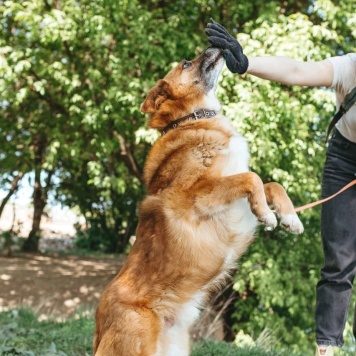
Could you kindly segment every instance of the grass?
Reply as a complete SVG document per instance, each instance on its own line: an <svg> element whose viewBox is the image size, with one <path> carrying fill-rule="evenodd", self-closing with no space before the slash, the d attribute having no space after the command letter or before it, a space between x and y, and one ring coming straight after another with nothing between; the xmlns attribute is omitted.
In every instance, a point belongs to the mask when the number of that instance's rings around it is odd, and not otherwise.
<svg viewBox="0 0 356 356"><path fill-rule="evenodd" d="M47 321L38 321L37 317L31 310L25 309L21 309L0 313L0 355L3 356L17 355L22 356L81 356L92 355L92 338L94 327L94 323L93 318L82 317L82 318L66 320L65 322Z"/></svg>
<svg viewBox="0 0 356 356"><path fill-rule="evenodd" d="M201 342L194 345L191 356L292 356L294 355L290 352L266 351L262 349L258 348L241 348L234 345L222 342L218 342L213 340L206 340Z"/></svg>
<svg viewBox="0 0 356 356"><path fill-rule="evenodd" d="M94 327L94 322L93 317L80 317L76 319L71 319L59 322L53 320L43 321L39 321L37 316L32 310L26 309L12 310L0 313L0 356L82 356L92 355L92 339ZM283 353L275 351L266 351L256 348L240 348L228 343L206 340L194 345L191 356L282 356L293 355L290 353Z"/></svg>

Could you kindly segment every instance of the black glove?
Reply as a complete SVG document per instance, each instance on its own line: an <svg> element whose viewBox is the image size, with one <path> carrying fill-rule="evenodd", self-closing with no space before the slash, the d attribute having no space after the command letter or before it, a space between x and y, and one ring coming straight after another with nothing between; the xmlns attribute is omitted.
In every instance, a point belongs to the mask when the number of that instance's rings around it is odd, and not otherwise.
<svg viewBox="0 0 356 356"><path fill-rule="evenodd" d="M229 70L234 73L242 74L246 72L249 64L247 56L243 54L242 48L238 41L232 36L231 36L223 26L211 19L211 23L208 23L207 27L205 30L205 32L211 45L214 47L220 48L223 52L223 55L226 61L226 64Z"/></svg>

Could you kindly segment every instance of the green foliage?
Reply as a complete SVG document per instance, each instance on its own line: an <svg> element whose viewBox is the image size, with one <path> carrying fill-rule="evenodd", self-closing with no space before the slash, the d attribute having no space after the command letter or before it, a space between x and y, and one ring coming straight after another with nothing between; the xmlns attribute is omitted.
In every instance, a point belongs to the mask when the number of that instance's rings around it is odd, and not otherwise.
<svg viewBox="0 0 356 356"><path fill-rule="evenodd" d="M247 76L239 80L233 75L226 71L221 82L220 94L227 114L250 142L252 169L258 173L265 182L278 181L286 188L296 206L319 199L321 175L326 150L325 139L326 127L334 111L334 94L324 88L313 88L289 87ZM305 227L305 233L298 238L278 229L270 234L260 230L254 243L240 262L234 288L238 292L239 298L235 306L236 330L242 329L252 335L260 333L264 328L274 330L277 336L293 349L308 352L314 340L314 310L315 288L322 262L319 219L320 209L316 208L300 214ZM341 51L348 52L354 50L354 43L346 38L352 28L344 32L338 32L344 24L335 22L332 27L327 21L320 21L318 9L322 6L325 17L329 12L341 10L330 3L324 8L319 1L305 12L292 14L288 16L280 15L276 18L265 18L247 23L245 27L247 32L239 35L245 51L249 56L278 55L288 56L302 60L320 60Z"/></svg>
<svg viewBox="0 0 356 356"><path fill-rule="evenodd" d="M0 233L0 247L4 249L9 248L7 247L11 246L12 240L12 235L13 235L11 231L7 230Z"/></svg>
<svg viewBox="0 0 356 356"><path fill-rule="evenodd" d="M37 316L31 309L15 309L9 311L0 313L0 355L7 356L32 356L36 355L43 356L47 355L56 356L67 356L92 355L92 340L94 329L94 321L92 317L83 317L57 322L53 320L43 321L39 321ZM193 345L192 356L275 356L293 355L290 352L268 351L255 347L237 347L232 344L210 340L205 340L201 342Z"/></svg>
<svg viewBox="0 0 356 356"><path fill-rule="evenodd" d="M13 355L30 356L37 355L41 356L50 355L54 356L77 355L91 355L92 347L92 340L94 328L94 322L92 318L82 317L75 319L60 322L52 321L38 321L38 316L29 309L15 309L10 311L0 313L0 355L8 356Z"/></svg>
<svg viewBox="0 0 356 356"><path fill-rule="evenodd" d="M288 351L282 352L275 350L271 351L267 351L256 347L251 348L247 347L243 348L235 346L236 345L221 342L217 342L212 340L205 340L193 346L191 356L246 356L279 356L296 355Z"/></svg>
<svg viewBox="0 0 356 356"><path fill-rule="evenodd" d="M129 236L134 233L137 220L137 205L144 193L142 171L146 154L156 135L145 128L145 117L140 113L139 107L150 87L170 69L173 63L183 58L192 58L208 45L203 29L211 16L222 23L237 36L249 56L284 55L303 60L319 60L329 56L355 51L355 31L356 14L354 1L307 0L303 1L237 1L227 0L172 1L106 0L93 1L57 0L8 0L0 2L0 116L0 145L0 181L8 184L17 173L39 172L43 186L49 174L54 172L50 187L53 199L78 210L85 216L89 229L79 236L78 243L89 248L124 251ZM319 198L321 172L325 154L325 134L327 125L335 109L333 93L323 88L288 87L248 76L239 77L224 70L218 93L226 114L249 141L251 153L251 167L267 182L274 180L283 183L296 206ZM273 232L259 231L255 242L240 262L235 284L239 297L236 303L235 328L251 335L258 335L266 328L275 331L282 345L306 352L312 348L314 327L314 291L322 261L321 245L319 233L319 208L300 213L306 231L301 237L295 237L279 229Z"/></svg>
<svg viewBox="0 0 356 356"><path fill-rule="evenodd" d="M122 237L112 228L106 228L96 221L92 221L89 228L85 229L84 231L80 230L77 230L75 242L75 246L80 250L102 252L118 252L118 250L121 245L121 241Z"/></svg>

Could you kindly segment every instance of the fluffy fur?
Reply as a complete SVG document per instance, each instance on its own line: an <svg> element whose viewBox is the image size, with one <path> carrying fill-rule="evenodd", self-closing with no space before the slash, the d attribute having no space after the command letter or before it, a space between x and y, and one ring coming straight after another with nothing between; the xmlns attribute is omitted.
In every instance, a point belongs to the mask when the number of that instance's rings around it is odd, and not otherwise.
<svg viewBox="0 0 356 356"><path fill-rule="evenodd" d="M96 314L94 350L96 356L134 356L141 355L184 356L189 354L189 328L199 315L199 310L212 289L219 286L253 239L255 230L259 221L271 229L276 227L277 221L269 206L274 206L283 226L295 233L302 233L303 227L284 189L276 182L264 185L258 175L249 171L248 164L249 158L248 147L243 137L235 131L229 120L220 113L216 117L192 121L185 121L159 138L152 148L146 161L144 175L148 194L141 204L136 241L124 266L116 277L103 292ZM161 130L169 123L198 109L220 110L220 104L215 95L218 77L224 63L220 50L209 48L192 62L182 61L152 88L141 107L142 111L150 114L149 126Z"/></svg>

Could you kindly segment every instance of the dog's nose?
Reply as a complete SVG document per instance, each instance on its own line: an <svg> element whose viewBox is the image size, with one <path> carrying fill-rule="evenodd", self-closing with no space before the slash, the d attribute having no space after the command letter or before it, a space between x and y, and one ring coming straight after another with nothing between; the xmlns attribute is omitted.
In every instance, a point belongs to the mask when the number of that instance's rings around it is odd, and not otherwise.
<svg viewBox="0 0 356 356"><path fill-rule="evenodd" d="M209 54L212 53L210 54L214 53L221 52L221 49L220 49L216 47L210 46L206 48L204 52L208 52Z"/></svg>
<svg viewBox="0 0 356 356"><path fill-rule="evenodd" d="M222 51L221 49L214 47L208 47L203 53L205 58L207 59L210 58L214 58L219 56Z"/></svg>

